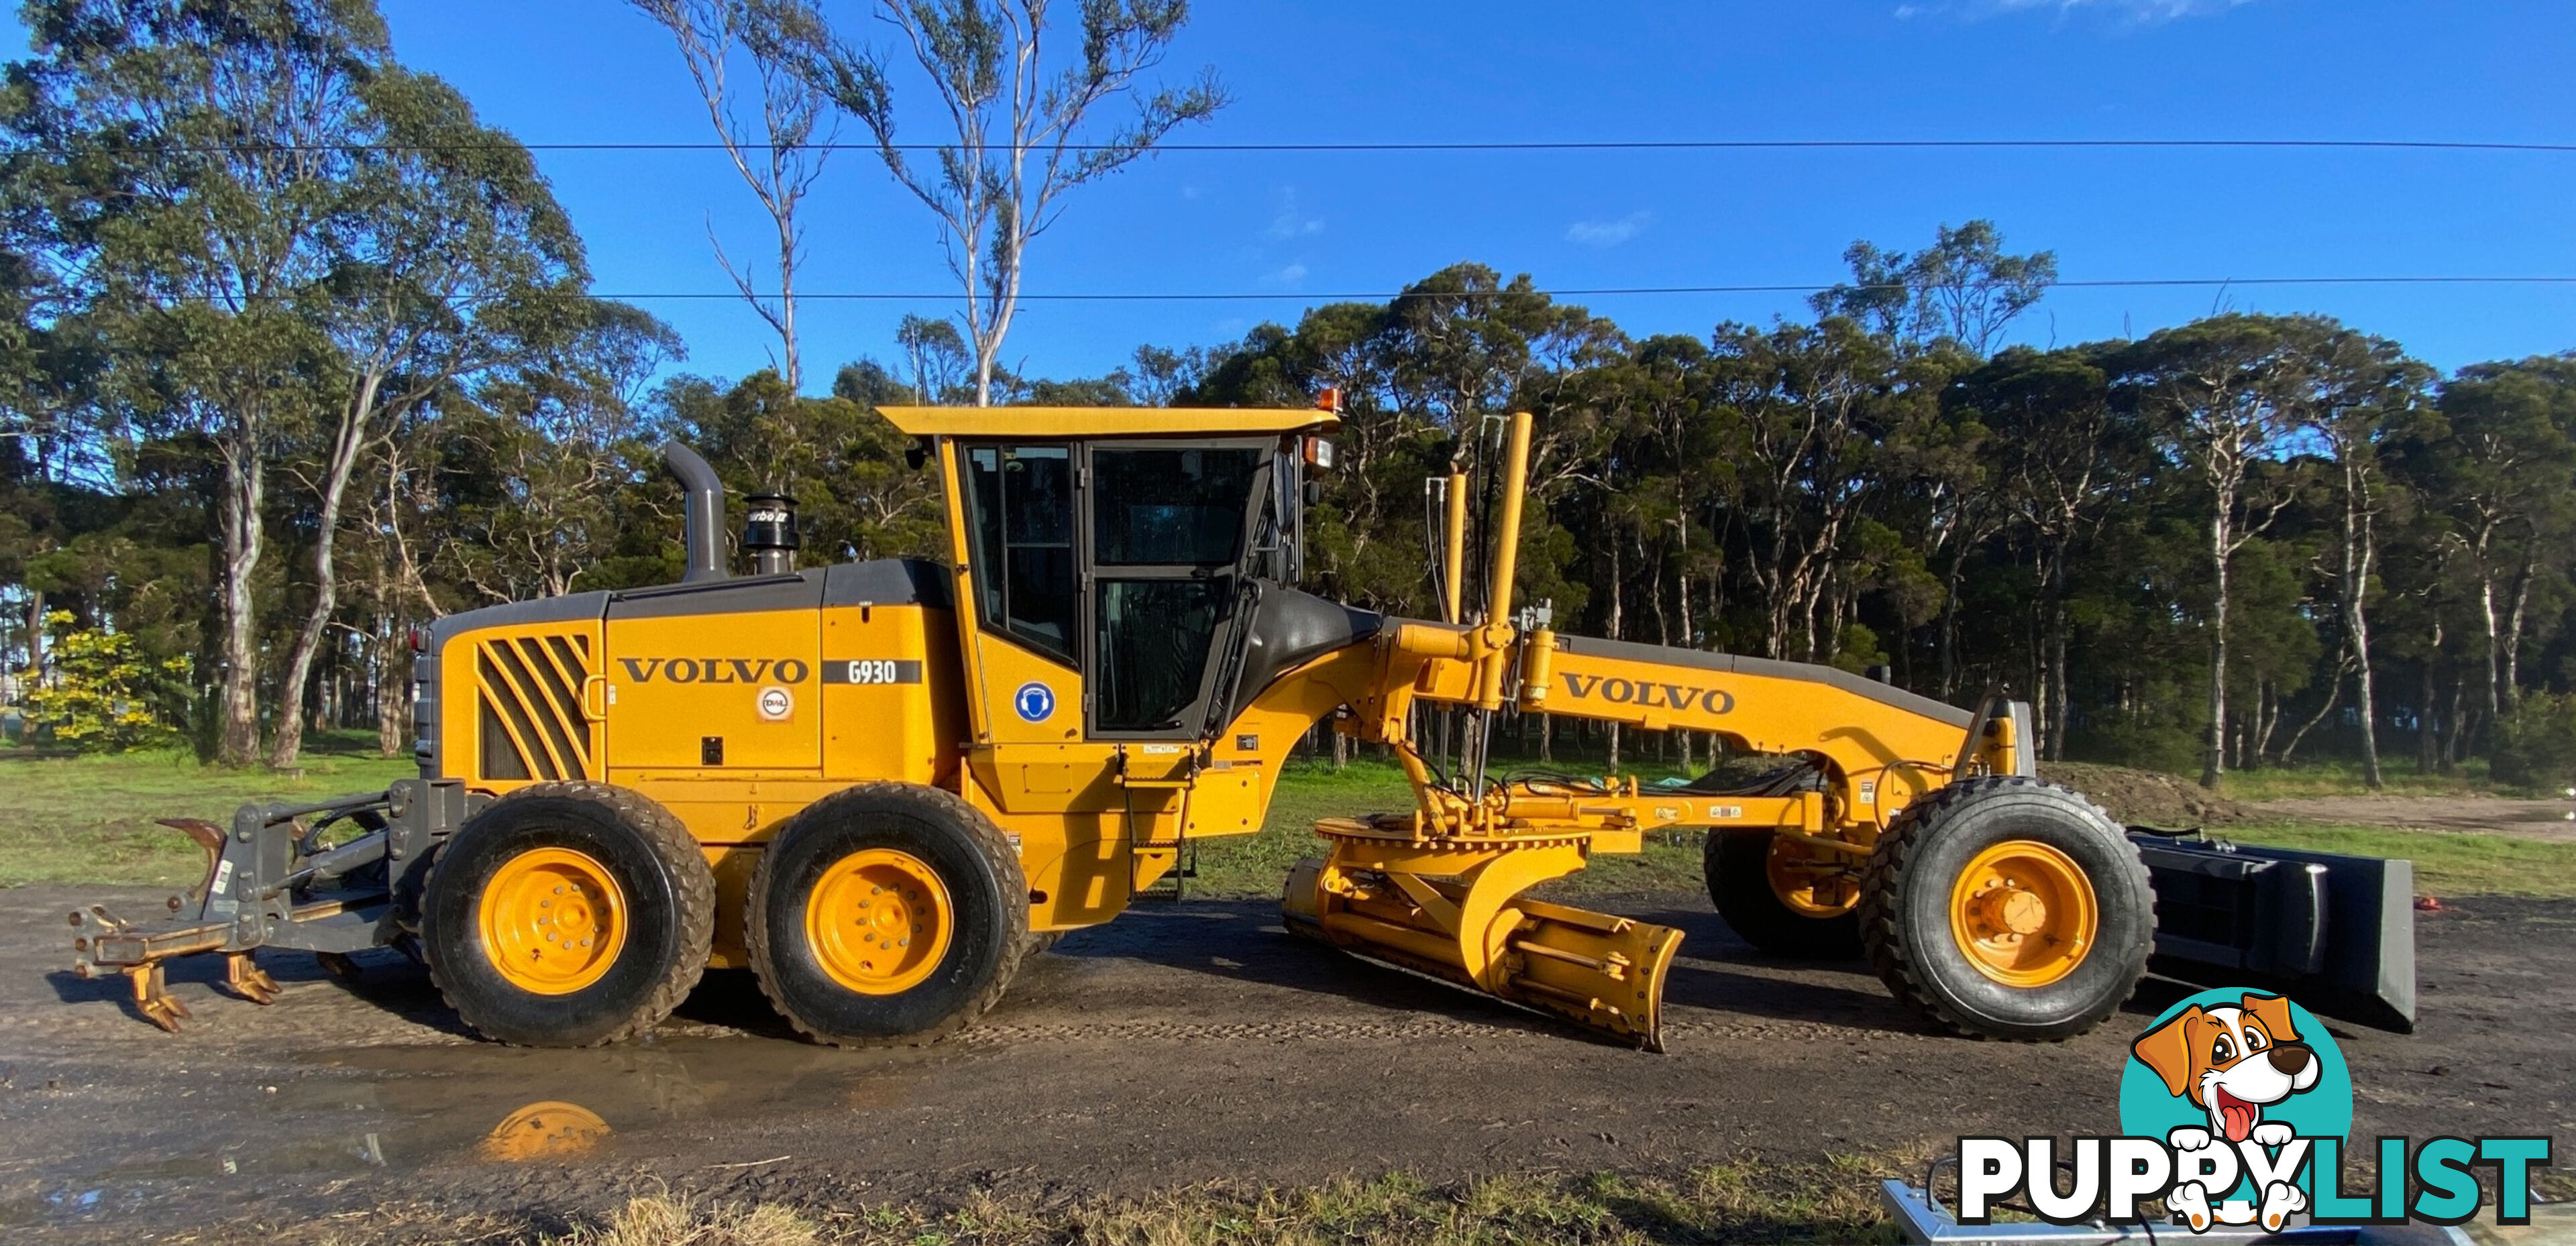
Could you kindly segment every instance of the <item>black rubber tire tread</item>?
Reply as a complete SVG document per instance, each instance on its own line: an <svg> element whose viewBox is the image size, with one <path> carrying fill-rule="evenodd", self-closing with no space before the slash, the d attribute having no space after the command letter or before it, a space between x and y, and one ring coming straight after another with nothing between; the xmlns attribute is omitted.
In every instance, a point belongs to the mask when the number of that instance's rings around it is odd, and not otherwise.
<svg viewBox="0 0 2576 1246"><path fill-rule="evenodd" d="M1804 959L1856 959L1864 952L1856 909L1828 918L1811 917L1791 909L1771 887L1766 864L1774 832L1762 829L1710 829L1703 850L1704 880L1713 904L1734 933L1759 950L1775 956Z"/></svg>
<svg viewBox="0 0 2576 1246"><path fill-rule="evenodd" d="M2149 872L2123 827L2075 789L2026 776L1989 776L1957 781L1909 805L1880 836L1865 873L1859 916L1863 941L1872 965L1895 997L1949 1032L1963 1037L2028 1042L2058 1041L2086 1033L2114 1014L2131 996L2145 972L2155 930L2154 897ZM2095 840L2102 871L2088 871L2101 915L2101 938L2072 977L2039 989L2076 1000L2057 1016L2017 1019L1974 1012L1943 979L1974 974L1948 932L1948 880L1932 880L1943 910L1937 936L1909 930L1903 896L1923 883L1927 852L1943 837L1976 831L1964 821L1973 814L1999 812L2005 801L2026 813L2034 803ZM1979 977L1957 979L1978 990L2012 990ZM2080 982L2094 988L2084 992L2058 990Z"/></svg>
<svg viewBox="0 0 2576 1246"><path fill-rule="evenodd" d="M745 943L756 979L775 1009L806 1039L826 1045L861 1048L929 1045L968 1027L999 1001L1038 937L1028 931L1027 883L1015 849L991 819L954 793L930 786L896 782L858 784L826 797L800 811L761 854L746 893ZM805 1017L793 998L768 930L774 865L781 857L777 847L810 827L829 827L860 811L879 809L888 801L913 804L922 818L953 828L964 845L982 857L998 886L1000 930L992 933L1000 951L985 983L933 1024L897 1033L861 1034L829 1029Z"/></svg>
<svg viewBox="0 0 2576 1246"><path fill-rule="evenodd" d="M1050 950L1061 939L1063 932L1031 932L1024 937L1019 954L1020 961L1024 963L1029 959Z"/></svg>
<svg viewBox="0 0 2576 1246"><path fill-rule="evenodd" d="M512 791L487 805L440 845L422 888L423 958L440 995L476 1033L513 1046L588 1047L624 1041L648 1033L668 1017L697 985L709 962L716 907L715 879L700 846L677 817L659 803L631 789L590 781L539 783ZM532 804L549 800L577 801L604 810L662 865L668 876L676 936L668 963L624 1007L584 1028L588 1031L561 1036L538 1033L502 1013L511 1003L506 997L487 998L455 967L442 966L443 957L428 952L439 944L441 932L432 929L444 870L448 869L457 845L484 828L516 819Z"/></svg>

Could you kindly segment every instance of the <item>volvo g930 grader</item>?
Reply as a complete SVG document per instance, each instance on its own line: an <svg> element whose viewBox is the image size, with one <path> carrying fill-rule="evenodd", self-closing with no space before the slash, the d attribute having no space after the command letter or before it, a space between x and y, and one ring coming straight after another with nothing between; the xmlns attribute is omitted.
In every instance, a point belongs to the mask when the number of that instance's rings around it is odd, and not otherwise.
<svg viewBox="0 0 2576 1246"><path fill-rule="evenodd" d="M2090 1029L2126 1000L2156 954L2166 968L2301 985L2304 1000L2407 1022L2413 988L2406 865L2131 834L2074 791L2035 778L2024 706L1994 697L1967 711L1835 668L1561 635L1512 596L1531 417L1512 416L1499 460L1482 604L1461 601L1466 488L1451 480L1442 621L1389 619L1300 591L1305 509L1338 421L1331 403L1314 410L886 408L944 484L949 557L796 568L792 502L750 498L744 576L727 574L722 490L703 460L677 444L665 456L687 490L686 575L674 586L580 593L456 613L414 639L418 779L316 805L248 805L226 826L174 818L209 854L204 884L149 922L93 906L72 915L77 972L128 974L142 1016L172 1030L187 1013L162 976L171 957L222 954L234 992L265 1004L276 988L252 957L259 947L311 950L342 970L349 952L390 944L420 959L467 1026L502 1042L573 1047L650 1031L711 967L746 967L797 1031L836 1045L926 1042L972 1023L1047 936L1106 921L1181 865L1194 841L1258 831L1293 746L1318 724L1390 750L1411 781L1413 809L1317 823L1322 849L1286 879L1288 929L1652 1049L1679 931L1534 897L1531 889L1675 828L1705 829L1709 892L1739 935L1772 953L1866 951L1890 989L1940 1027L1972 1036L2054 1040ZM1504 707L1652 730L1690 729L1790 763L1753 787L1487 775L1479 746ZM1464 718L1470 761L1443 767L1413 737L1421 706Z"/></svg>

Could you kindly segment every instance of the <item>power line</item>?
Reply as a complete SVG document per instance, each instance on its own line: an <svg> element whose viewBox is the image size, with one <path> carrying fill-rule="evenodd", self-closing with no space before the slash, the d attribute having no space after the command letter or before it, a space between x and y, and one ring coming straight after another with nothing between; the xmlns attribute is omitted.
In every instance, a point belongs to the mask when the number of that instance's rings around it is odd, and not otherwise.
<svg viewBox="0 0 2576 1246"><path fill-rule="evenodd" d="M1383 302L1453 298L1482 298L1526 292L1553 298L1745 294L1811 294L1837 289L1899 289L1904 287L1826 284L1743 284L1567 288L1536 290L1308 292L1138 292L1024 293L1017 296L1021 302L1243 302L1252 301ZM2534 276L2381 276L2134 279L2069 280L2053 283L2051 289L2128 289L2311 286L2436 286L2517 285L2576 286L2576 276ZM866 301L911 302L948 301L960 297L957 291L933 293L810 291L796 294L799 301ZM591 297L619 301L733 301L744 297L738 292L593 293Z"/></svg>
<svg viewBox="0 0 2576 1246"><path fill-rule="evenodd" d="M2576 154L2576 143L2449 140L2251 138L1965 139L1847 139L1555 140L1350 142L1163 142L1149 150L1167 153L1268 154L1323 153L1384 154L1548 152L1670 152L1884 150L2274 150ZM726 144L710 141L683 142L581 142L238 144L139 144L127 150L177 154L491 150L515 148L538 152L597 153L677 153L726 151ZM834 152L887 150L874 143L832 142L794 145L795 150ZM890 149L905 154L929 154L947 149L943 144L903 143ZM1063 151L1081 153L1129 149L1119 144L1067 144ZM44 146L25 149L59 155L68 148ZM753 150L774 145L754 143L742 145Z"/></svg>

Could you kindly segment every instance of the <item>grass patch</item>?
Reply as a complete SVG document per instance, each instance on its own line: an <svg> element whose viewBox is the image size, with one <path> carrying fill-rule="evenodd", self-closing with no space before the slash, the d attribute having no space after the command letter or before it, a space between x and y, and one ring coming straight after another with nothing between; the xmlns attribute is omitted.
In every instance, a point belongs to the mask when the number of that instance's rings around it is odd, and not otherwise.
<svg viewBox="0 0 2576 1246"><path fill-rule="evenodd" d="M153 824L158 817L199 816L227 826L236 806L251 801L311 799L378 788L417 772L409 758L386 760L348 750L309 754L300 773L207 766L181 751L52 758L15 748L0 750L0 887L42 882L185 886L201 881L202 851L178 832Z"/></svg>
<svg viewBox="0 0 2576 1246"><path fill-rule="evenodd" d="M635 1199L607 1217L559 1235L501 1238L556 1246L843 1246L1048 1246L1070 1242L1099 1246L1509 1246L1544 1243L1584 1246L1632 1246L1668 1242L1894 1242L1874 1195L1881 1164L1863 1157L1834 1157L1819 1163L1783 1164L1749 1158L1697 1169L1677 1178L1644 1178L1605 1173L1574 1176L1501 1175L1453 1185L1430 1184L1399 1175L1286 1189L1191 1188L1135 1199L1043 1203L972 1193L948 1209L896 1204L822 1211L656 1196Z"/></svg>
<svg viewBox="0 0 2576 1246"><path fill-rule="evenodd" d="M2218 837L2257 846L2271 846L2367 856L2405 858L2414 861L2417 893L2437 896L2492 895L2550 898L2576 898L2576 843L2550 842L2492 834L2428 832L2386 828L2273 823L2226 826L2214 832Z"/></svg>
<svg viewBox="0 0 2576 1246"><path fill-rule="evenodd" d="M2362 776L2360 762L2342 759L2326 759L2302 763L2294 767L2230 771L2224 778L2221 795L2230 800L2246 802L2373 794ZM2378 794L2408 796L2430 796L2478 793L2490 790L2484 759L2474 759L2452 774L2418 774L2410 759L2384 758L2383 786Z"/></svg>

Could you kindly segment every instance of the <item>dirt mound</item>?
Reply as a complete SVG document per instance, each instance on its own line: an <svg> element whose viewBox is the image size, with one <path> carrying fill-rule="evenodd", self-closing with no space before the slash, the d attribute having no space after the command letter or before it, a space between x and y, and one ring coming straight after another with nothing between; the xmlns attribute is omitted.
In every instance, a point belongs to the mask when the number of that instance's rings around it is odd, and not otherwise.
<svg viewBox="0 0 2576 1246"><path fill-rule="evenodd" d="M2212 794L2187 779L2168 774L2106 765L2063 762L2041 764L2042 777L2080 790L2123 823L2174 829L2221 825L2245 820L2249 813L2243 806Z"/></svg>

